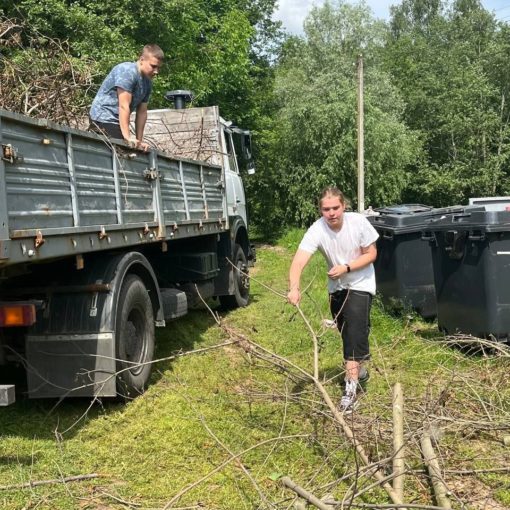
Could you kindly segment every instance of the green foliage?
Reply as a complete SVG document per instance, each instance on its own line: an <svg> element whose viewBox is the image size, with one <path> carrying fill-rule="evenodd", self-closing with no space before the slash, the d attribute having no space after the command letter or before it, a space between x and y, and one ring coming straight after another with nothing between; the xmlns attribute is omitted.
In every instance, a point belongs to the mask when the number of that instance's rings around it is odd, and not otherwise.
<svg viewBox="0 0 510 510"><path fill-rule="evenodd" d="M508 28L497 24L493 16L483 9L477 0L457 1L450 5L433 0L405 0L401 5L393 8L390 35L384 53L386 68L398 85L406 105L404 118L409 126L419 132L424 142L426 161L415 166L416 178L407 191L407 196L433 205L451 205L455 202L465 203L468 197L504 194L508 189L508 146L510 133L507 120L510 112L507 105L508 83L507 63L509 50L504 34Z"/></svg>
<svg viewBox="0 0 510 510"><path fill-rule="evenodd" d="M141 0L136 2L92 0L50 0L43 2L36 0L22 0L15 5L6 1L0 2L0 8L5 16L25 19L31 27L48 37L67 42L73 57L88 59L94 62L94 73L98 85L112 66L120 62L135 60L144 44L153 43L160 45L167 55L167 63L155 83L151 107L164 107L163 94L168 89L189 88L195 92L196 105L218 104L223 114L241 123L255 124L257 87L267 85L271 50L269 40L274 43L279 38L279 25L271 21L275 0L192 1L188 0Z"/></svg>
<svg viewBox="0 0 510 510"><path fill-rule="evenodd" d="M365 129L366 197L367 203L375 206L398 201L409 180L406 168L420 156L420 140L401 120L404 105L388 74L378 67L377 58L384 32L382 24L374 21L366 7L339 3L337 7L327 3L322 7L314 9L305 22L305 38L289 38L283 49L275 80L275 91L278 108L271 147L272 154L262 178L278 196L278 204L287 224L308 225L317 215L317 198L321 189L328 185L337 185L350 197L356 197L357 175L357 83L355 63L360 52L365 55Z"/></svg>

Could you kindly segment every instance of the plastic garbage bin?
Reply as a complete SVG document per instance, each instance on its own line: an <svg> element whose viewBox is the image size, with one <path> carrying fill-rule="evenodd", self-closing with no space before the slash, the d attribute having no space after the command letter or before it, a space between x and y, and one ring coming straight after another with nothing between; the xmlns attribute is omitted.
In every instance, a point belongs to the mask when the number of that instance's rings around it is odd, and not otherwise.
<svg viewBox="0 0 510 510"><path fill-rule="evenodd" d="M467 211L463 214L448 216L428 225L424 232L424 237L429 238L436 292L439 328L448 334L462 333L484 338L491 336L501 340L508 340L510 333L510 211Z"/></svg>
<svg viewBox="0 0 510 510"><path fill-rule="evenodd" d="M434 286L434 280L430 245L421 241L423 228L431 222L447 216L464 212L469 206L457 206L445 208L434 208L430 206L415 204L405 204L376 209L378 216L369 216L368 219L380 235L377 244L378 255L374 265L376 275L377 289L381 296L384 304L393 308L411 307L426 319L434 319L437 314L436 296Z"/></svg>

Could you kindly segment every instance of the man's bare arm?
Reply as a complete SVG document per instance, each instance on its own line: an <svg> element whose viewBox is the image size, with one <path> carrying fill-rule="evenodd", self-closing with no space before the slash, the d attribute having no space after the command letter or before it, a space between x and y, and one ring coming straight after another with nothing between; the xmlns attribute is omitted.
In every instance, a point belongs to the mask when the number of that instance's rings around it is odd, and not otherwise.
<svg viewBox="0 0 510 510"><path fill-rule="evenodd" d="M287 297L290 304L297 305L301 299L300 286L300 280L303 269L308 263L312 255L308 252L300 249L298 249L293 259L289 272L289 289Z"/></svg>
<svg viewBox="0 0 510 510"><path fill-rule="evenodd" d="M357 270L367 266L372 263L376 260L377 254L376 244L373 243L367 247L361 247L361 255L357 258L353 260L348 262L351 271ZM328 272L328 276L333 279L337 279L348 272L348 267L344 264L340 264L332 267Z"/></svg>
<svg viewBox="0 0 510 510"><path fill-rule="evenodd" d="M140 103L137 108L136 113L135 123L135 127L136 139L141 146L143 143L143 136L147 118L148 103ZM146 148L143 149L146 150Z"/></svg>
<svg viewBox="0 0 510 510"><path fill-rule="evenodd" d="M130 105L132 98L132 94L124 89L117 87L117 92L119 104L119 124L124 140L128 142L130 138L130 131L129 127L130 119Z"/></svg>

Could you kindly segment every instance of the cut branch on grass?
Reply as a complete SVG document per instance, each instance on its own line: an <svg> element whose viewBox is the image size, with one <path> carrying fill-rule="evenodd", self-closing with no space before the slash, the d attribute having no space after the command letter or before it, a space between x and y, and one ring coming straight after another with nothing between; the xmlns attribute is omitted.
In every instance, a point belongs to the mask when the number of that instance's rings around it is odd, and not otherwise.
<svg viewBox="0 0 510 510"><path fill-rule="evenodd" d="M448 490L445 484L444 484L436 454L433 448L431 439L430 430L425 430L421 437L420 442L424 460L427 467L437 503L442 508L451 509L451 504L447 495Z"/></svg>
<svg viewBox="0 0 510 510"><path fill-rule="evenodd" d="M459 346L468 347L479 350L485 355L489 355L491 352L506 358L510 357L510 347L504 343L496 340L479 338L468 335L452 335L446 336L444 340L442 339L438 340L443 344L451 346Z"/></svg>
<svg viewBox="0 0 510 510"><path fill-rule="evenodd" d="M102 496L106 497L131 508L136 508L144 506L140 503L131 502L121 498L108 492L102 488L96 488L96 491L100 493Z"/></svg>
<svg viewBox="0 0 510 510"><path fill-rule="evenodd" d="M345 420L342 414L337 408L326 389L319 380L302 368L283 357L269 351L262 346L250 340L243 335L222 324L223 330L229 334L231 338L237 338L240 344L245 350L249 349L252 353L257 354L261 351L265 354L269 354L279 361L286 363L295 368L312 382L313 382L321 394L324 401L336 420L342 428L345 435L349 439L365 466L371 463L363 447L355 437L351 428ZM380 482L382 487L388 494L394 503L402 503L392 488L385 479L385 476L377 469L372 475Z"/></svg>
<svg viewBox="0 0 510 510"><path fill-rule="evenodd" d="M403 498L404 476L405 464L404 441L403 418L403 411L404 401L402 387L400 383L395 383L393 390L393 449L394 453L393 462L393 472L395 475L393 482L393 488L398 496L402 499Z"/></svg>
<svg viewBox="0 0 510 510"><path fill-rule="evenodd" d="M297 484L291 479L287 476L281 478L281 481L284 486L292 490L302 498L320 510L331 510L332 508L330 505L325 503L318 498L310 492L306 490Z"/></svg>
<svg viewBox="0 0 510 510"><path fill-rule="evenodd" d="M246 353L282 370L297 372L300 376L314 384L334 419L342 426L344 433L353 445L357 455L365 465L368 461L368 457L342 415L337 410L324 385L318 379L318 336L313 330L311 323L301 310L297 309L308 329L312 338L313 350L313 368L311 373L294 362L263 347L227 325L215 314L215 321L230 338L235 339L235 344L243 348ZM372 473L367 470L360 469L352 474L353 477L372 475L378 480L354 495L357 496L376 487L383 487L394 502L393 504L362 504L352 500L349 506L363 508L398 508L437 509L450 507L403 503L387 482L396 475L384 476L381 470L377 469ZM430 421L432 415L436 415L443 411L450 402L444 399L441 393L436 399L432 398L420 409L424 419L419 423L415 420L418 426L414 431L412 429L400 442L402 447L396 447L394 452L401 451L406 446L406 442L419 443L424 421ZM498 419L490 420L485 412L485 423L490 427L499 423ZM282 293L274 291L268 286L258 282L265 288L280 297L286 298ZM438 419L448 419L453 424L455 419L449 409L450 416L438 416ZM464 426L469 426L470 420L464 420ZM302 489L312 495L312 490ZM470 385L463 385L469 389ZM437 380L441 380L438 374ZM490 408L485 406L486 411ZM415 408L412 412L417 412ZM410 470L406 472L414 472Z"/></svg>
<svg viewBox="0 0 510 510"><path fill-rule="evenodd" d="M448 474L457 475L465 475L482 474L497 473L501 473L510 472L510 467L503 467L499 468L478 469L466 470L457 470L447 469L443 471Z"/></svg>
<svg viewBox="0 0 510 510"><path fill-rule="evenodd" d="M258 349L295 368L303 375L312 381L321 394L324 401L329 408L335 419L341 426L345 435L351 442L357 454L361 459L365 466L371 464L369 458L360 442L355 437L352 430L345 420L342 414L337 408L323 384L319 381L318 339L310 323L298 305L296 307L298 311L309 331L312 339L313 349L313 375L302 368L283 357L271 352L241 335L228 328L223 329L232 337L237 338L242 342ZM387 493L393 502L399 504L403 502L401 498L395 492L390 484L385 480L385 476L378 469L372 474ZM238 267L232 266L238 271L249 277L248 273L244 273ZM270 291L281 297L281 293L276 292L269 288Z"/></svg>
<svg viewBox="0 0 510 510"><path fill-rule="evenodd" d="M60 484L64 484L72 482L81 481L103 477L107 476L105 475L93 473L92 474L78 475L60 478L56 479L44 480L32 481L18 484L14 484L10 485L0 486L0 490L12 490L29 489L40 486L47 485Z"/></svg>
<svg viewBox="0 0 510 510"><path fill-rule="evenodd" d="M444 508L439 506L416 504L409 503L403 504L379 504L357 503L353 503L351 507L361 508L365 508L378 510L395 509L403 509L407 508L411 509L430 510L444 510Z"/></svg>
<svg viewBox="0 0 510 510"><path fill-rule="evenodd" d="M224 449L229 455L233 457L235 455L228 446L223 443L206 422L205 418L202 413L200 413L190 401L189 399L186 399L188 403L197 414L200 421L205 429L208 433L220 447ZM264 493L261 489L259 485L246 467L238 458L236 463L241 469L245 475L252 484L265 506L271 508L275 508L275 506L269 501Z"/></svg>
<svg viewBox="0 0 510 510"><path fill-rule="evenodd" d="M249 452L264 445L277 441L282 441L294 439L302 439L311 437L307 434L295 435L283 436L275 438L271 438L260 442L232 456L202 477L189 485L182 489L167 502L162 510L166 510L173 507L173 505L187 493L205 481L231 463Z"/></svg>
<svg viewBox="0 0 510 510"><path fill-rule="evenodd" d="M134 367L140 367L173 360L179 358L197 354L202 354L214 350L220 349L236 343L237 342L229 340L215 345L190 351L182 351L166 357L142 363L130 363L124 360L124 364L129 364L129 366L112 374L108 374L107 378L99 383L103 385L110 381L112 377L115 378L124 371L130 370ZM63 400L63 399L74 391L92 386L97 386L98 382L93 382L77 386L71 389L59 387L48 380L33 367L18 353L7 346L7 347L25 367L30 369L49 385L61 388L67 390L68 394L60 398L53 408L54 410ZM61 432L57 431L54 432L58 440L65 434L70 431L87 416L94 403L98 401L98 397L93 397L91 401L88 405L85 410L71 425ZM100 357L95 355L89 355L92 357ZM116 362L118 358L113 358Z"/></svg>

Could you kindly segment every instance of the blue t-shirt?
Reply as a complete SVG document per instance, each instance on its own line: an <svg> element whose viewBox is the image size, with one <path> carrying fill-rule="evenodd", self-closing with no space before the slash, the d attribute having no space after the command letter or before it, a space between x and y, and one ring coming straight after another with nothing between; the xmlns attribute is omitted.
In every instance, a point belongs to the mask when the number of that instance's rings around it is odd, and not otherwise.
<svg viewBox="0 0 510 510"><path fill-rule="evenodd" d="M132 94L132 99L130 105L130 111L133 112L141 102L148 102L152 87L152 81L138 72L137 62L125 62L115 66L107 76L103 82L92 103L90 111L90 118L95 121L106 123L119 123L119 104L117 92L117 86Z"/></svg>

